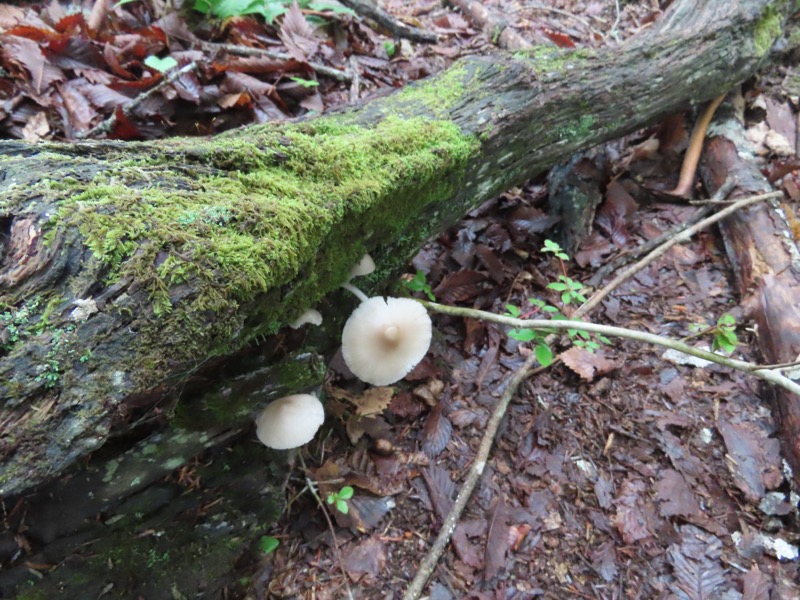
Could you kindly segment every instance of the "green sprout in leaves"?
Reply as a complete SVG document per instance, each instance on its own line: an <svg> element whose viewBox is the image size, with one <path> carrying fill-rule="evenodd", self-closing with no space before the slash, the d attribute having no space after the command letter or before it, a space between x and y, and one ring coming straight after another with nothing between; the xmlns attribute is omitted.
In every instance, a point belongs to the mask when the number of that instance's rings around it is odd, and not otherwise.
<svg viewBox="0 0 800 600"><path fill-rule="evenodd" d="M417 270L415 276L411 279L403 280L403 285L409 290L413 292L423 292L431 301L435 301L436 299L429 284L426 281L426 277L424 272L420 270Z"/></svg>
<svg viewBox="0 0 800 600"><path fill-rule="evenodd" d="M537 359L541 366L545 367L550 365L553 361L554 356L552 351L545 341L547 332L531 329L514 329L508 332L509 337L521 342L534 342L534 352ZM521 309L511 304L506 305L507 314L515 318L524 318L537 311L535 310L528 314L522 316ZM542 301L532 298L528 300L538 308L536 309L554 308L545 305Z"/></svg>
<svg viewBox="0 0 800 600"><path fill-rule="evenodd" d="M349 510L348 500L352 498L354 494L354 489L350 486L344 486L337 492L332 492L327 495L327 503L335 506L338 511L344 514L348 514Z"/></svg>
<svg viewBox="0 0 800 600"><path fill-rule="evenodd" d="M561 292L562 302L566 305L573 303L584 303L588 299L580 292L583 288L582 284L573 280L565 275L558 275L559 281L550 283L546 288Z"/></svg>
<svg viewBox="0 0 800 600"><path fill-rule="evenodd" d="M195 0L193 7L198 12L222 19L253 14L261 15L268 24L272 24L276 18L286 13L294 0ZM324 0L298 0L299 9L309 9L319 12L330 12L334 14L357 15L353 10L338 3ZM307 20L312 21L310 16Z"/></svg>
<svg viewBox="0 0 800 600"><path fill-rule="evenodd" d="M732 353L738 344L738 339L735 332L736 322L735 318L731 315L726 313L719 318L715 327L714 336L712 343L712 351L721 350L728 354Z"/></svg>
<svg viewBox="0 0 800 600"><path fill-rule="evenodd" d="M264 555L268 555L275 551L278 547L280 543L278 539L272 536L262 536L259 541L259 547L261 551Z"/></svg>
<svg viewBox="0 0 800 600"><path fill-rule="evenodd" d="M391 41L383 41L383 47L386 52L388 57L391 58L395 55L396 51L396 44Z"/></svg>
<svg viewBox="0 0 800 600"><path fill-rule="evenodd" d="M553 253L555 257L562 261L568 261L569 257L563 250L560 245L553 241L548 239L544 241L544 246L541 250L541 252L546 253Z"/></svg>
<svg viewBox="0 0 800 600"><path fill-rule="evenodd" d="M718 320L715 326L709 326L699 323L693 323L688 327L693 333L685 339L696 337L708 334L713 334L711 349L714 352L720 351L726 354L731 354L735 349L739 342L735 332L736 320L732 315L725 313Z"/></svg>
<svg viewBox="0 0 800 600"><path fill-rule="evenodd" d="M289 79L300 85L305 88L313 88L319 86L319 82L317 81L305 79L300 77L293 76L289 78Z"/></svg>

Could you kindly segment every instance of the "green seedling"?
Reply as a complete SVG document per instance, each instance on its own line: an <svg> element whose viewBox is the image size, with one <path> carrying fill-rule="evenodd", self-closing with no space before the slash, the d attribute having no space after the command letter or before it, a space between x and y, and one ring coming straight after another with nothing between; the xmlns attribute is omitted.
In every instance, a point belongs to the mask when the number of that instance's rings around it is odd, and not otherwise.
<svg viewBox="0 0 800 600"><path fill-rule="evenodd" d="M319 86L319 82L317 81L305 79L300 77L293 76L289 78L289 79L300 85L305 88L314 88Z"/></svg>
<svg viewBox="0 0 800 600"><path fill-rule="evenodd" d="M268 555L275 551L278 547L280 543L278 539L272 536L262 536L259 541L259 547L261 551L264 555Z"/></svg>
<svg viewBox="0 0 800 600"><path fill-rule="evenodd" d="M332 492L327 495L327 503L335 506L338 511L344 514L348 514L349 508L348 500L352 498L354 494L354 489L350 486L344 486L337 492Z"/></svg>
<svg viewBox="0 0 800 600"><path fill-rule="evenodd" d="M403 280L402 285L412 292L420 292L425 294L431 301L435 301L436 298L432 291L431 286L426 281L426 277L424 272L420 270L417 270L415 276L409 280Z"/></svg>

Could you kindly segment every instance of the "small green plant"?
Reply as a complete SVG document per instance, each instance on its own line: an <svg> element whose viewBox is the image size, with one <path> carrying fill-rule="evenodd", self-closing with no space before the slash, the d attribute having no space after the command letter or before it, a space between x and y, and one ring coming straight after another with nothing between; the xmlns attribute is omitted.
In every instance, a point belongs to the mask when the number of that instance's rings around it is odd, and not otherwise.
<svg viewBox="0 0 800 600"><path fill-rule="evenodd" d="M553 352L545 340L547 333L541 330L525 329L514 329L508 332L509 337L518 341L534 343L534 352L539 363L545 367L550 365L553 361ZM529 298L529 302L537 307L537 309L523 315L520 308L511 304L506 304L507 315L517 318L524 318L533 314L539 309L545 310L550 309L556 311L558 310L535 298Z"/></svg>
<svg viewBox="0 0 800 600"><path fill-rule="evenodd" d="M350 486L344 486L337 492L332 492L327 495L327 503L335 506L338 511L344 514L348 514L349 508L348 500L352 498L354 494L354 489Z"/></svg>
<svg viewBox="0 0 800 600"><path fill-rule="evenodd" d="M558 275L558 282L553 282L546 286L550 289L561 292L561 300L566 305L573 303L583 303L588 300L581 292L583 287L581 283L575 281L565 275Z"/></svg>
<svg viewBox="0 0 800 600"><path fill-rule="evenodd" d="M569 257L557 243L550 240L545 240L544 247L540 250L544 253L552 253L559 261L562 273L558 277L558 281L550 283L547 287L555 291L561 292L561 296L562 302L566 305L573 303L583 303L588 300L581 292L583 285L567 276L565 263L569 260Z"/></svg>
<svg viewBox="0 0 800 600"><path fill-rule="evenodd" d="M300 77L293 76L288 78L296 83L297 83L303 87L308 88L314 88L319 86L319 81L305 79Z"/></svg>
<svg viewBox="0 0 800 600"><path fill-rule="evenodd" d="M732 315L725 313L718 320L715 329L712 344L712 351L721 350L726 353L730 354L734 351L739 342L735 332L736 320Z"/></svg>
<svg viewBox="0 0 800 600"><path fill-rule="evenodd" d="M383 47L386 52L388 57L391 58L395 55L396 51L396 44L391 41L383 41Z"/></svg>
<svg viewBox="0 0 800 600"><path fill-rule="evenodd" d="M287 12L293 0L195 0L193 9L201 13L222 19L251 14L261 15L271 25L277 17ZM353 10L338 3L324 0L298 0L299 9L309 9L319 12L327 11L336 14L357 15ZM309 22L314 19L308 18Z"/></svg>
<svg viewBox="0 0 800 600"><path fill-rule="evenodd" d="M268 555L275 551L278 547L280 543L278 539L272 536L262 536L259 541L259 547L261 551L264 555Z"/></svg>
<svg viewBox="0 0 800 600"><path fill-rule="evenodd" d="M426 277L424 272L420 270L417 270L415 276L411 279L403 280L403 285L409 290L413 292L422 292L432 301L436 301L436 298L432 291L431 286L426 281Z"/></svg>
<svg viewBox="0 0 800 600"><path fill-rule="evenodd" d="M569 257L557 243L551 240L547 239L544 243L544 247L540 250L544 253L551 253L563 263L564 262L569 260Z"/></svg>
<svg viewBox="0 0 800 600"><path fill-rule="evenodd" d="M726 354L731 354L735 349L739 342L735 332L736 320L732 315L725 313L718 320L715 326L709 326L699 323L693 323L688 327L693 333L689 337L690 338L709 334L713 335L711 347L712 352L721 351Z"/></svg>
<svg viewBox="0 0 800 600"><path fill-rule="evenodd" d="M564 305L587 302L587 298L581 293L583 286L566 275L565 263L570 258L557 243L546 239L541 252L553 254L559 261L562 272L557 281L550 283L546 288L561 292L561 299ZM534 343L534 351L537 359L542 366L549 366L553 361L553 353L546 341L546 336L554 332L551 330L513 329L507 334L513 339L520 341ZM549 314L552 320L564 320L566 317L560 313L559 309L537 298L527 298L533 308L524 314L520 308L511 304L506 305L506 314L514 318L521 319L528 318L540 312ZM594 338L587 332L569 329L568 334L574 345L585 349L592 353L601 346L595 339L603 343L610 343L607 337L598 335Z"/></svg>

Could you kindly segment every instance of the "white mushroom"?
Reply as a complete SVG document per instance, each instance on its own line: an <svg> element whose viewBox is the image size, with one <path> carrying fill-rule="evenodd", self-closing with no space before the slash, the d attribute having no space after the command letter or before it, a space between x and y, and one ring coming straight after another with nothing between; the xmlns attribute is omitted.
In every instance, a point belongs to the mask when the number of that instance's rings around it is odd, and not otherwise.
<svg viewBox="0 0 800 600"><path fill-rule="evenodd" d="M366 295L361 290L350 283L351 280L355 277L366 275L372 273L375 269L375 263L369 254L365 254L359 262L352 268L347 282L343 283L341 287L348 290L361 300L362 302L368 299Z"/></svg>
<svg viewBox="0 0 800 600"><path fill-rule="evenodd" d="M401 379L423 359L430 345L432 334L432 324L426 309L413 299L373 297L363 301L350 316L344 327L342 338L342 350L344 359L351 371L361 380L374 385L388 385Z"/></svg>
<svg viewBox="0 0 800 600"><path fill-rule="evenodd" d="M324 421L324 409L322 404L315 396L308 394L297 394L281 398L270 403L256 418L257 436L262 443L270 448L283 450L301 446L312 440L315 434Z"/></svg>
<svg viewBox="0 0 800 600"><path fill-rule="evenodd" d="M321 313L314 309L306 309L295 321L290 324L290 328L297 329L305 324L311 324L317 326L321 325L323 321Z"/></svg>
<svg viewBox="0 0 800 600"><path fill-rule="evenodd" d="M368 275L374 271L376 267L373 260L369 254L365 254L361 259L351 270L349 280L355 277Z"/></svg>

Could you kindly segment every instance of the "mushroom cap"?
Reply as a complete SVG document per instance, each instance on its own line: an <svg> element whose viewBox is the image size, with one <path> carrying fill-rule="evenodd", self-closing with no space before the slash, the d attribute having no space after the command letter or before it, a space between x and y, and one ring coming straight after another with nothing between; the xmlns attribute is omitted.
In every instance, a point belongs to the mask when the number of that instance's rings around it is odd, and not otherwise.
<svg viewBox="0 0 800 600"><path fill-rule="evenodd" d="M354 265L350 272L350 279L355 277L367 275L371 273L375 270L376 266L373 260L369 254L365 254L355 266Z"/></svg>
<svg viewBox="0 0 800 600"><path fill-rule="evenodd" d="M321 313L315 309L307 309L294 321L289 326L294 329L297 329L306 324L311 324L317 326L321 325L323 321Z"/></svg>
<svg viewBox="0 0 800 600"><path fill-rule="evenodd" d="M350 316L344 327L342 338L342 351L345 362L353 373L361 380L374 385L388 385L401 379L422 360L429 348L432 335L432 324L427 311L421 304L413 299L373 297L361 303Z"/></svg>
<svg viewBox="0 0 800 600"><path fill-rule="evenodd" d="M324 409L322 404L315 396L308 394L297 394L281 398L270 403L256 418L257 434L258 439L265 445L274 449L288 449L301 446L310 441L324 421Z"/></svg>

